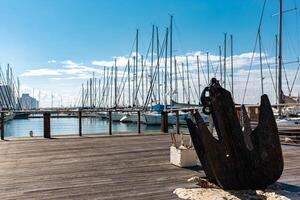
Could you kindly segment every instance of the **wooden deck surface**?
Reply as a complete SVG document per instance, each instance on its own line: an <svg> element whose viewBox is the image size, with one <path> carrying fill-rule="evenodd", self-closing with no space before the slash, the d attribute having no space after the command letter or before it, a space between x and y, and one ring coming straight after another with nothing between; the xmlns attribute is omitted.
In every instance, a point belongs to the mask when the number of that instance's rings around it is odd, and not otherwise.
<svg viewBox="0 0 300 200"><path fill-rule="evenodd" d="M169 150L170 140L169 135L157 134L149 134L145 135L120 137L68 137L53 139L20 139L0 142L0 189L1 199L131 199L178 199L172 192L179 187L194 187L195 185L191 183L187 183L187 179L200 173L195 170L178 168L169 164ZM284 173L280 181L294 185L300 186L300 147L292 146L283 146L285 162L285 168ZM202 170L199 175L203 175Z"/></svg>

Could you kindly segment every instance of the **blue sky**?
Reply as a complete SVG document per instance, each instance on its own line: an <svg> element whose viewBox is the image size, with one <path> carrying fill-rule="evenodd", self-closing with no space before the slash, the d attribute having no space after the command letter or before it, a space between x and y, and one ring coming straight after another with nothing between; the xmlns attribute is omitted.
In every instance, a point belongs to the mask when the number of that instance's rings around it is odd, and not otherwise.
<svg viewBox="0 0 300 200"><path fill-rule="evenodd" d="M28 73L24 76L26 72L40 69L61 70L73 64L94 68L93 61L109 61L116 56L126 56L130 51L137 27L140 31L140 45L141 53L146 53L151 34L152 23L159 27L162 39L165 27L169 25L169 14L174 14L174 54L183 55L193 52L208 51L212 54L217 54L219 45L223 44L223 34L226 32L234 35L234 54L238 55L252 51L263 2L262 0L159 0L89 0L28 0L24 1L16 0L0 0L0 62L2 67L9 62L15 71L16 76L20 76L21 82L29 92L34 88L48 93L53 92L59 95L67 95L70 99L75 98L84 79L62 79L69 76L65 71L47 75L43 74L32 76ZM277 31L278 16L271 16L278 12L278 0L268 0L262 27L263 44L270 60L274 53L274 36ZM286 60L296 60L299 53L299 41L297 33L297 19L299 9L285 14L284 24L285 28L284 53ZM295 0L287 0L283 2L286 9L295 8ZM296 95L299 90L299 77L296 83ZM243 65L240 69L248 70L247 66ZM289 66L292 71L297 66ZM50 103L47 99L44 104Z"/></svg>

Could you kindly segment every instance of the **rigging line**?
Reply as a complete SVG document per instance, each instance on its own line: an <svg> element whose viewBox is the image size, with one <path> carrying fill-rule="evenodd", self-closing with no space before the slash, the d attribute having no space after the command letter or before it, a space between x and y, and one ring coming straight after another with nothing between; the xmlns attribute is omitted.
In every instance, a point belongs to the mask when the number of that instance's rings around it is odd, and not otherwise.
<svg viewBox="0 0 300 200"><path fill-rule="evenodd" d="M288 44L287 46L290 52L292 53L292 52L294 53L297 58L298 56L296 52L296 48L294 46L291 37L292 39L290 31L288 28L288 25L287 27L284 21L283 23L286 28L285 27L285 31L287 36L286 38L288 39L287 45Z"/></svg>
<svg viewBox="0 0 300 200"><path fill-rule="evenodd" d="M123 95L124 90L126 83L126 82L128 79L128 77L125 78L125 80L123 80L124 76L123 76L119 86L118 89L119 87L118 93L118 97L117 102L119 105L120 100ZM127 62L124 72L127 72L128 64L128 62Z"/></svg>
<svg viewBox="0 0 300 200"><path fill-rule="evenodd" d="M267 56L265 55L267 55L264 47L263 42L261 42L263 53L264 51L264 57L268 68L269 72L273 87L273 88L276 93L276 88L275 84L271 70L268 60Z"/></svg>
<svg viewBox="0 0 300 200"><path fill-rule="evenodd" d="M204 77L204 79L207 85L209 84L207 78L206 77L206 73L205 75L204 69L202 65L202 61L199 60L200 67Z"/></svg>
<svg viewBox="0 0 300 200"><path fill-rule="evenodd" d="M187 96L188 96L185 82L183 75L184 75L184 68L182 71L179 66L178 69L179 75L181 75L182 87L183 85L182 90L182 92Z"/></svg>
<svg viewBox="0 0 300 200"><path fill-rule="evenodd" d="M299 41L300 43L299 38L299 24L298 13L298 9L297 5L296 0L294 0L294 4L296 11L296 32L297 36L296 34L297 40L297 51L298 53L300 49L299 48Z"/></svg>
<svg viewBox="0 0 300 200"><path fill-rule="evenodd" d="M194 80L194 78L191 78L192 86L193 84L194 94L192 91L192 97L195 103L196 101L197 103L195 96L195 94L198 94L197 91L196 86ZM198 96L199 95L197 95L197 96ZM197 97L197 99L198 99L198 98Z"/></svg>
<svg viewBox="0 0 300 200"><path fill-rule="evenodd" d="M140 77L137 89L137 96L139 93L140 97L142 97L142 95L140 91L139 91L141 83L142 83L144 77L144 69L146 66L146 61L150 52L151 45L152 43L152 39L150 39L150 43L146 54L146 57L143 61L142 66L143 66L142 70L142 74L143 76ZM142 90L144 89L143 87ZM146 75L147 77L147 74Z"/></svg>
<svg viewBox="0 0 300 200"><path fill-rule="evenodd" d="M255 43L251 59L248 73L245 87L243 95L242 104L244 104L244 102L246 94L249 81L250 77L251 70L253 65L253 61L256 49L259 36L259 34L261 27L264 14L266 3L267 0L264 0L264 2L260 18L258 29L257 31Z"/></svg>
<svg viewBox="0 0 300 200"><path fill-rule="evenodd" d="M296 79L297 79L300 67L300 63L299 62L298 67L294 78L291 88L291 93L293 89L295 84Z"/></svg>
<svg viewBox="0 0 300 200"><path fill-rule="evenodd" d="M286 80L289 93L291 93L291 89L290 88L288 79L285 67L286 66L282 65L284 70L285 78Z"/></svg>
<svg viewBox="0 0 300 200"><path fill-rule="evenodd" d="M181 38L181 33L179 29L179 25L178 27L176 21L175 16L173 19L173 23L175 28L175 32L173 33L173 37L179 44L181 51L185 50L184 49L180 38ZM176 32L178 36L177 38L176 36Z"/></svg>
<svg viewBox="0 0 300 200"><path fill-rule="evenodd" d="M160 55L158 56L162 57L165 49L166 43L166 37L165 37L162 44L160 52ZM139 88L141 84L141 79L140 79L136 93L136 98L138 94L138 92L141 96L141 93L139 91ZM155 78L156 80L156 77ZM146 102L145 103L146 105Z"/></svg>
<svg viewBox="0 0 300 200"><path fill-rule="evenodd" d="M154 69L153 78L151 79L150 86L146 99L145 103L143 107L143 110L146 110L146 106L149 102L151 98L152 100L153 93L153 89L156 84L156 81L157 75L159 72L160 62L162 60L159 60L159 61L156 65ZM164 50L165 45L162 45L160 50L159 57L159 58L162 57Z"/></svg>

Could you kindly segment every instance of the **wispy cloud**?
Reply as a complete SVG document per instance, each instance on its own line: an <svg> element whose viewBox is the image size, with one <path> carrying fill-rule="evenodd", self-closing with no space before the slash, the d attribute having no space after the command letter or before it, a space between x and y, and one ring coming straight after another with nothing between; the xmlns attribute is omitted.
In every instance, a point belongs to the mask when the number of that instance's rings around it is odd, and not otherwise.
<svg viewBox="0 0 300 200"><path fill-rule="evenodd" d="M57 61L55 60L50 60L46 63L53 64L57 63Z"/></svg>
<svg viewBox="0 0 300 200"><path fill-rule="evenodd" d="M39 68L41 69L37 69L29 70L20 75L23 76L50 76L54 76L63 75L62 71L60 70L51 69L45 68Z"/></svg>

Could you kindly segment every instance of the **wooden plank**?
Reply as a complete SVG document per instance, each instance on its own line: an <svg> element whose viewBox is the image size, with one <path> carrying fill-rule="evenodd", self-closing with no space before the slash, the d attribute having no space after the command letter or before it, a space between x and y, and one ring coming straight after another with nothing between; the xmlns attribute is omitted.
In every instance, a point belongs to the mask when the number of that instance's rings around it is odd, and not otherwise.
<svg viewBox="0 0 300 200"><path fill-rule="evenodd" d="M189 169L184 169L173 166L169 162L169 147L171 143L169 136L166 134L145 134L141 135L121 136L105 136L61 137L50 140L42 139L19 139L0 142L0 185L1 199L111 199L178 199L172 192L179 187L194 187L195 185L191 183L187 183L187 179L196 175L204 176L203 172ZM286 145L283 149L285 161L285 169L282 177L280 181L300 186L300 172L299 159L300 148Z"/></svg>

